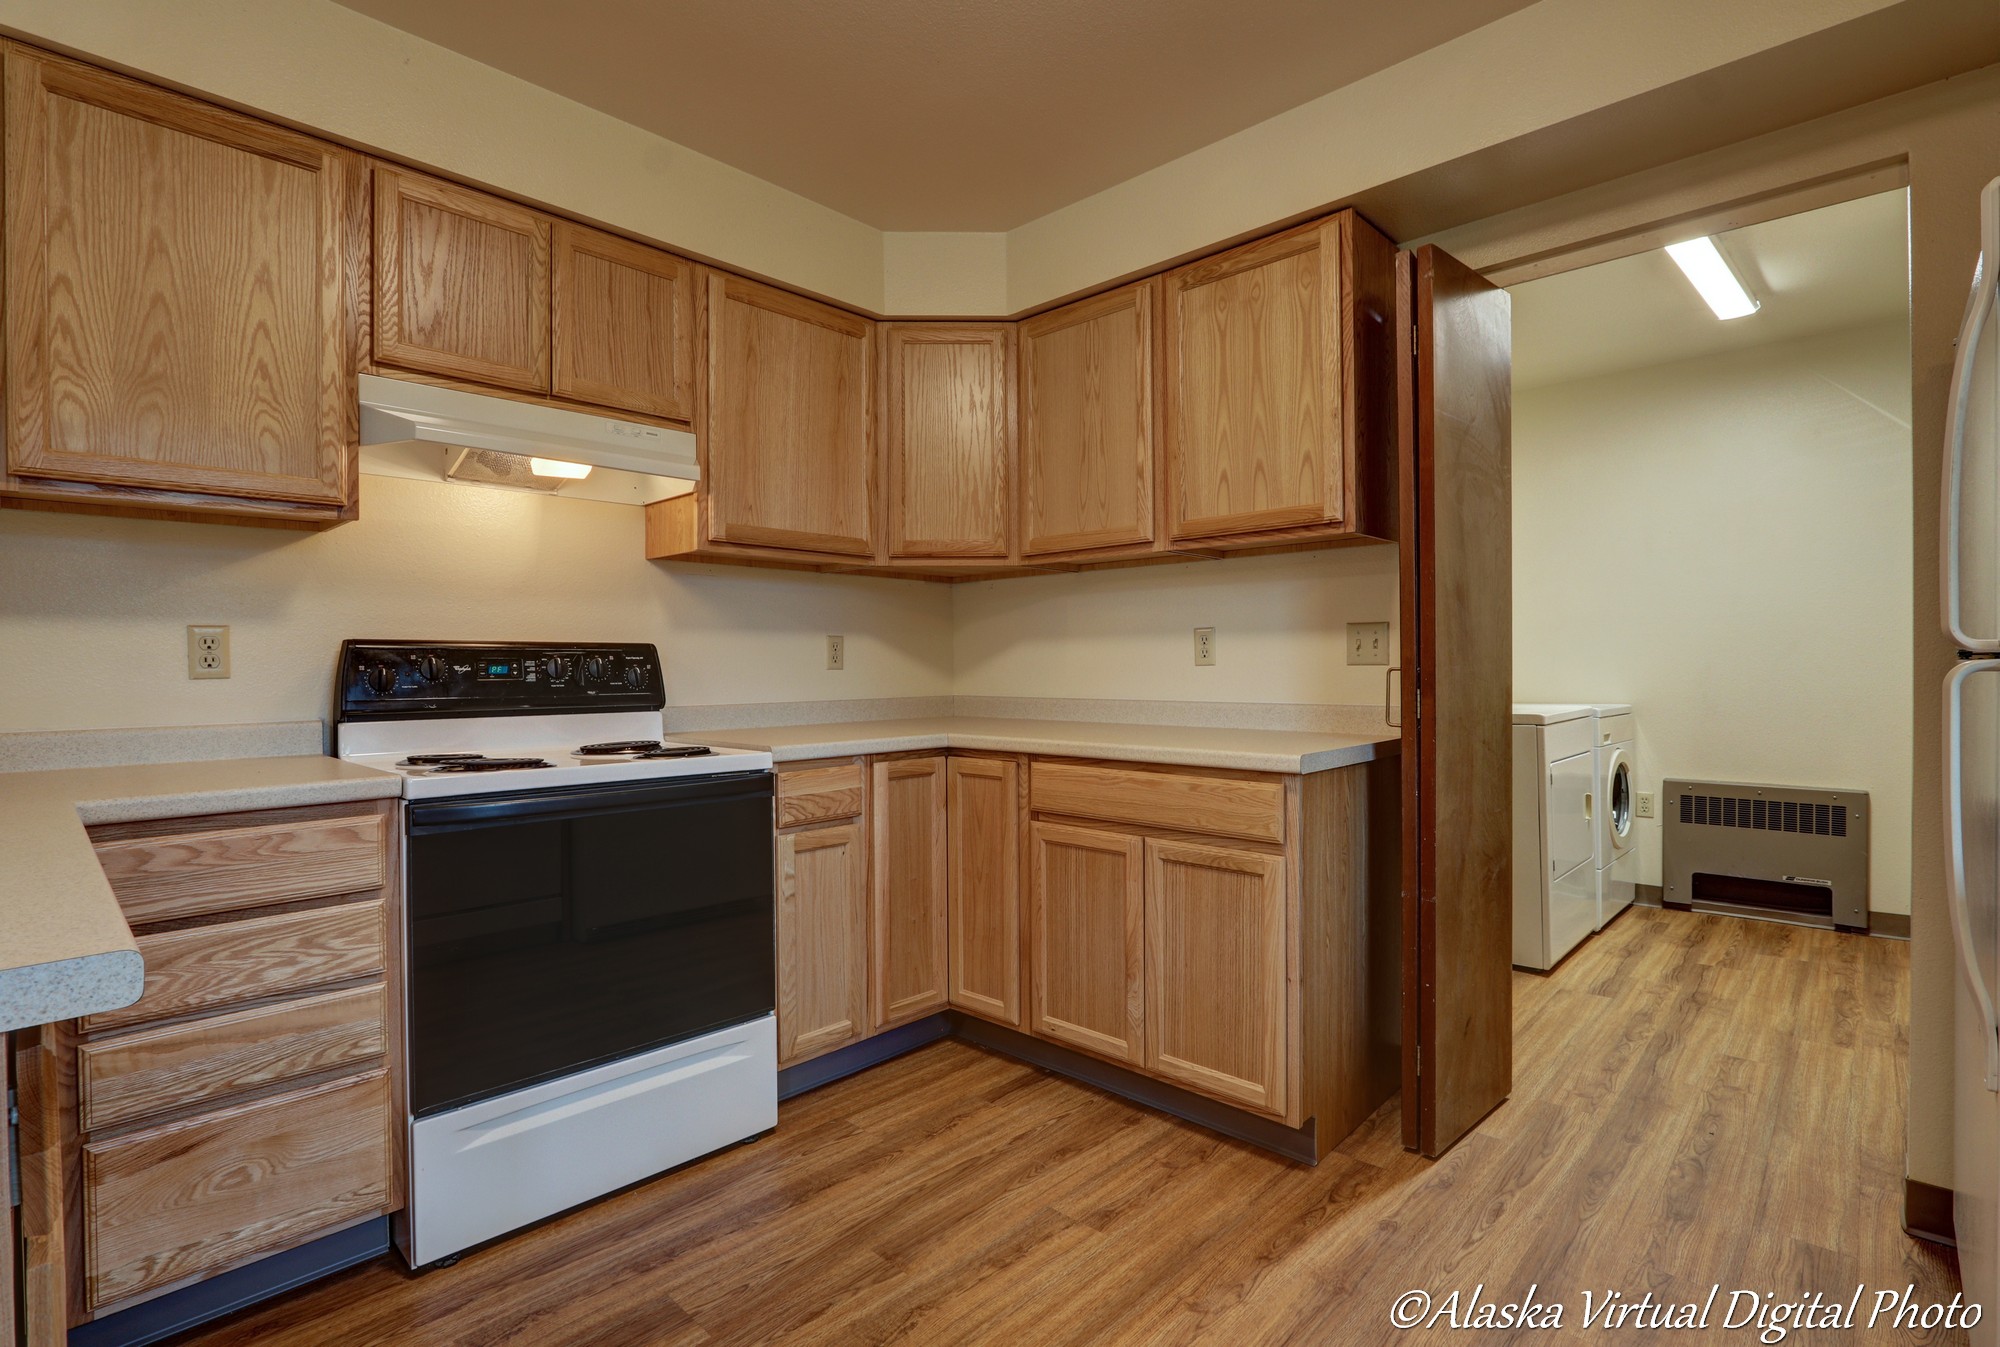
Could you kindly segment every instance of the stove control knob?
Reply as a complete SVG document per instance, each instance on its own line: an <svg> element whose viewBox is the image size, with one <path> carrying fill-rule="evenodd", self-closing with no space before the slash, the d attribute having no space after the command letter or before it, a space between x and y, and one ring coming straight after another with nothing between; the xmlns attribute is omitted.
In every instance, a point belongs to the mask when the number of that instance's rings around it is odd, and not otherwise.
<svg viewBox="0 0 2000 1347"><path fill-rule="evenodd" d="M392 664L383 663L370 666L364 671L364 681L368 689L379 695L387 695L393 692L397 684L397 670Z"/></svg>
<svg viewBox="0 0 2000 1347"><path fill-rule="evenodd" d="M420 679L427 684L442 682L448 671L448 666L445 660L436 654L422 656L416 663L416 670Z"/></svg>
<svg viewBox="0 0 2000 1347"><path fill-rule="evenodd" d="M643 689L648 681L648 672L645 666L638 664L627 665L623 675L623 682L632 689Z"/></svg>
<svg viewBox="0 0 2000 1347"><path fill-rule="evenodd" d="M542 672L549 681L561 681L567 678L570 672L570 660L559 656L550 656L542 661Z"/></svg>
<svg viewBox="0 0 2000 1347"><path fill-rule="evenodd" d="M609 659L603 656L593 655L584 659L584 672L587 677L593 680L600 680L605 678L610 671L611 663Z"/></svg>

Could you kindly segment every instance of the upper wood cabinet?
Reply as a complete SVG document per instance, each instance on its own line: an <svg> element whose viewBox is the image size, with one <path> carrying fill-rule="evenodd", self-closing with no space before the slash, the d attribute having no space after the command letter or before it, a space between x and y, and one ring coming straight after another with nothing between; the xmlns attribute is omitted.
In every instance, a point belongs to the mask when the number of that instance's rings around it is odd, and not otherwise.
<svg viewBox="0 0 2000 1347"><path fill-rule="evenodd" d="M1169 538L1177 542L1287 530L1352 530L1359 457L1368 452L1387 464L1392 396L1387 333L1394 278L1385 240L1347 211L1322 221L1258 241L1168 273L1165 279L1165 455Z"/></svg>
<svg viewBox="0 0 2000 1347"><path fill-rule="evenodd" d="M670 253L564 221L554 223L550 311L553 354L552 389L555 396L690 423L695 412L700 289L695 265Z"/></svg>
<svg viewBox="0 0 2000 1347"><path fill-rule="evenodd" d="M1021 877L1021 822L1024 813L1020 765L1013 760L954 756L949 759L948 818L948 858L949 1001L955 1007L1014 1028L1022 1027L1023 907Z"/></svg>
<svg viewBox="0 0 2000 1347"><path fill-rule="evenodd" d="M851 557L872 557L875 551L873 423L874 323L783 291L717 272L707 274L708 396L703 443L708 541Z"/></svg>
<svg viewBox="0 0 2000 1347"><path fill-rule="evenodd" d="M1020 323L1021 513L1022 553L1032 556L1149 544L1156 538L1153 464L1155 451L1155 335L1159 282L1149 280L1028 319Z"/></svg>
<svg viewBox="0 0 2000 1347"><path fill-rule="evenodd" d="M1010 552L1014 511L1014 327L1004 323L883 324L882 328L883 444L888 555L893 558L1005 558Z"/></svg>
<svg viewBox="0 0 2000 1347"><path fill-rule="evenodd" d="M1043 822L1032 823L1032 1030L1036 1034L1131 1066L1145 1063L1143 843L1140 837Z"/></svg>
<svg viewBox="0 0 2000 1347"><path fill-rule="evenodd" d="M870 978L873 1029L888 1027L944 1008L947 1002L946 758L933 757L876 761L871 781L872 947Z"/></svg>
<svg viewBox="0 0 2000 1347"><path fill-rule="evenodd" d="M532 392L550 389L549 271L552 221L541 214L488 194L380 165L375 170L374 358L381 364Z"/></svg>
<svg viewBox="0 0 2000 1347"><path fill-rule="evenodd" d="M5 55L6 494L104 508L243 516L267 522L325 523L352 516L355 490L357 279L365 258L365 169L344 150L245 116L71 62L10 46Z"/></svg>

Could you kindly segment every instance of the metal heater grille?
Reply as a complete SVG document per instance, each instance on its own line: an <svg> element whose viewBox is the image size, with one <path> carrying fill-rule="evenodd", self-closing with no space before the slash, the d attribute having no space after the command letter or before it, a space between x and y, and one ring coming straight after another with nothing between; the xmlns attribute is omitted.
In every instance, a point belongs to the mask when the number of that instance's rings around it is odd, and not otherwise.
<svg viewBox="0 0 2000 1347"><path fill-rule="evenodd" d="M1839 928L1866 930L1868 922L1868 863L1867 792L1671 779L1662 784L1666 796L1662 834L1663 899L1668 905L1777 918Z"/></svg>

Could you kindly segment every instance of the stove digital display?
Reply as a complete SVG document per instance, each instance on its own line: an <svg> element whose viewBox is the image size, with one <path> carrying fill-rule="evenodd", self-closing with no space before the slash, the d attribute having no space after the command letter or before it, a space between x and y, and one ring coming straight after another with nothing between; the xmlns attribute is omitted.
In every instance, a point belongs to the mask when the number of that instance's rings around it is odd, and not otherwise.
<svg viewBox="0 0 2000 1347"><path fill-rule="evenodd" d="M480 677L488 679L513 679L520 677L520 666L517 660L487 660L480 665Z"/></svg>

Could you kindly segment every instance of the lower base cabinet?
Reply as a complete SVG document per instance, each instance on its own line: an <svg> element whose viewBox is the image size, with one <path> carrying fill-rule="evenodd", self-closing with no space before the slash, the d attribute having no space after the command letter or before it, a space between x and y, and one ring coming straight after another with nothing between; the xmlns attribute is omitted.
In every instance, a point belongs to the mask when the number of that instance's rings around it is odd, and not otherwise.
<svg viewBox="0 0 2000 1347"><path fill-rule="evenodd" d="M1144 955L1143 840L1139 837L1042 822L1032 824L1033 1034L1128 1065L1141 1066L1145 1057Z"/></svg>
<svg viewBox="0 0 2000 1347"><path fill-rule="evenodd" d="M946 927L946 759L941 756L880 760L873 765L870 790L871 844L871 1028L880 1030L923 1017L946 1007L949 958Z"/></svg>
<svg viewBox="0 0 2000 1347"><path fill-rule="evenodd" d="M784 1067L853 1042L867 1033L868 897L865 839L860 824L852 821L777 834L777 913L778 1061Z"/></svg>
<svg viewBox="0 0 2000 1347"><path fill-rule="evenodd" d="M946 927L949 947L949 1001L952 1007L1018 1030L1023 1026L1023 900L1021 855L1023 806L1021 764L1011 759L954 756L948 759L946 847L948 856Z"/></svg>

